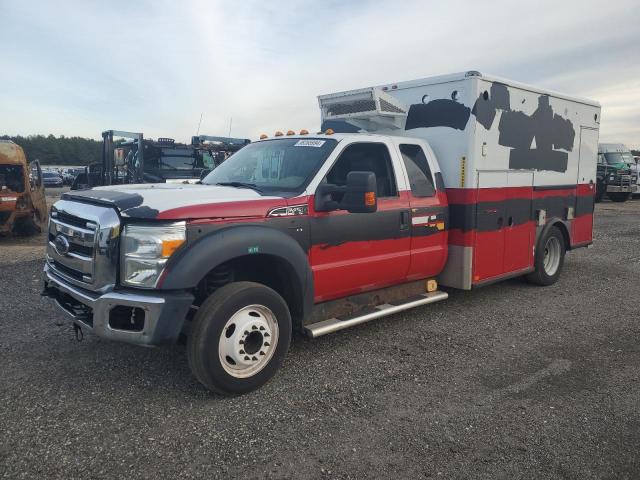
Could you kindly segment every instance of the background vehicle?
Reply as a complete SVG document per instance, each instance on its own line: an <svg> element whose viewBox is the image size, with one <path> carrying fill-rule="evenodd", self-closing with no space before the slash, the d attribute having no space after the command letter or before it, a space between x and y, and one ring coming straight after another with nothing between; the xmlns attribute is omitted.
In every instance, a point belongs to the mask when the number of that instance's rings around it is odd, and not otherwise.
<svg viewBox="0 0 640 480"><path fill-rule="evenodd" d="M28 165L26 157L22 148L9 140L0 140L0 233L6 234L12 232L23 234L30 234L35 233L41 229L47 217L47 209L42 178L42 173L39 163L35 161Z"/></svg>
<svg viewBox="0 0 640 480"><path fill-rule="evenodd" d="M605 193L612 201L619 202L624 202L638 192L638 178L634 159L631 153L624 144L606 143L601 143L598 147L598 161L597 188L596 201L601 201Z"/></svg>
<svg viewBox="0 0 640 480"><path fill-rule="evenodd" d="M103 150L102 163L90 165L83 174L77 176L72 189L80 189L108 185L141 183L190 182L197 181L232 153L249 143L248 139L203 136L193 137L191 145L180 144L169 138L161 138L156 141L143 139L143 133L138 133L109 130L103 133Z"/></svg>
<svg viewBox="0 0 640 480"><path fill-rule="evenodd" d="M62 177L57 172L49 171L44 171L42 174L45 187L56 188L60 188L64 186L64 182Z"/></svg>
<svg viewBox="0 0 640 480"><path fill-rule="evenodd" d="M209 389L224 393L243 393L264 384L282 364L294 329L316 337L422 305L445 300L449 294L438 290L438 284L467 290L519 275L538 285L552 285L560 276L566 251L591 244L600 107L597 103L470 72L319 96L325 134L281 135L249 144L207 175L200 184L122 185L68 193L52 207L44 292L71 316L75 324L109 339L147 345L175 342L180 335L187 335L187 355L193 375ZM63 225L73 225L74 237L65 233Z"/></svg>

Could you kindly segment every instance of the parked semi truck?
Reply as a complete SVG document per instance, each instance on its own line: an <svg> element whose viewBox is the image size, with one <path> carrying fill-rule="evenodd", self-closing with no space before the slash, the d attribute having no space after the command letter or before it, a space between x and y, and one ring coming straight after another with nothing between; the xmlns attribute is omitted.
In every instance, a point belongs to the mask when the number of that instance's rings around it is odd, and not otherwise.
<svg viewBox="0 0 640 480"><path fill-rule="evenodd" d="M83 174L77 176L72 186L72 191L95 187L122 184L179 182L195 182L222 162L230 155L249 143L247 139L201 135L192 137L191 144L176 143L173 138L145 139L142 133L108 130L102 133L102 161L88 166Z"/></svg>
<svg viewBox="0 0 640 480"><path fill-rule="evenodd" d="M42 171L38 161L33 161L29 165L23 149L12 141L0 139L0 234L15 233L26 235L38 233L46 225L47 215L47 209Z"/></svg>
<svg viewBox="0 0 640 480"><path fill-rule="evenodd" d="M634 195L638 193L638 174L635 159L629 150L624 144L612 143L601 143L598 147L597 186L596 201L598 202L602 200L605 194L614 202L623 202L629 199Z"/></svg>
<svg viewBox="0 0 640 480"><path fill-rule="evenodd" d="M446 300L449 295L438 285L468 290L511 277L523 276L534 285L553 285L561 275L566 251L591 245L600 111L598 103L541 90L474 71L319 96L323 131L317 134L287 132L249 144L214 170L198 185L125 185L68 193L52 207L44 276L44 294L54 299L75 325L108 339L144 345L170 344L186 336L188 362L195 377L210 390L227 394L244 393L266 383L283 363L294 330L314 338L402 311Z"/></svg>

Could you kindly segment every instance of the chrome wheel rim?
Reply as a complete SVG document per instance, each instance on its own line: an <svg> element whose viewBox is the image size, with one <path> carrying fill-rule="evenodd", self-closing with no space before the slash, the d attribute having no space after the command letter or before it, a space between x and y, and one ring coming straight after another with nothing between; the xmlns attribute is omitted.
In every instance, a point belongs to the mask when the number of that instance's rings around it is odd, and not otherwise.
<svg viewBox="0 0 640 480"><path fill-rule="evenodd" d="M550 237L547 241L544 248L544 270L547 275L552 276L556 273L558 269L560 264L561 252L561 247L560 242L557 237Z"/></svg>
<svg viewBox="0 0 640 480"><path fill-rule="evenodd" d="M238 310L226 323L220 335L218 352L221 364L226 372L230 375L237 378L245 378L255 375L265 367L274 355L278 340L279 333L278 324L275 316L270 309L262 305L250 305Z"/></svg>

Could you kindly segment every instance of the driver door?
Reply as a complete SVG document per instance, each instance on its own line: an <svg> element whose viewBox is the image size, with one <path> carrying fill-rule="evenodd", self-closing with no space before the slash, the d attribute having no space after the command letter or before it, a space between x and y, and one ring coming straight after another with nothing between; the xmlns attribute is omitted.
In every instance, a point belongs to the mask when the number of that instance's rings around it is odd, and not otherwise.
<svg viewBox="0 0 640 480"><path fill-rule="evenodd" d="M410 218L408 200L405 192L399 192L396 173L400 171L395 165L386 143L363 142L347 145L322 181L341 186L346 185L346 175L352 171L370 171L376 174L377 188L377 211L373 213L350 213L344 210L325 212L313 212L310 219L310 230L311 242L310 259L314 276L315 301L320 302L377 289L403 282L407 278L411 256Z"/></svg>

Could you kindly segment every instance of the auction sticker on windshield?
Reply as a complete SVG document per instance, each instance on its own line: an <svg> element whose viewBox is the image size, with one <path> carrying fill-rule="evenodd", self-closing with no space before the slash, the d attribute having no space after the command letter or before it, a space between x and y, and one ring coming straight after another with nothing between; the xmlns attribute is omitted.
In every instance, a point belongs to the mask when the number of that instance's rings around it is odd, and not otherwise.
<svg viewBox="0 0 640 480"><path fill-rule="evenodd" d="M308 140L300 140L293 145L297 147L303 146L301 147L322 147L326 141L324 140L314 140L310 139Z"/></svg>

